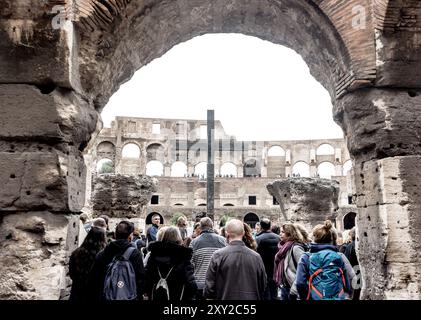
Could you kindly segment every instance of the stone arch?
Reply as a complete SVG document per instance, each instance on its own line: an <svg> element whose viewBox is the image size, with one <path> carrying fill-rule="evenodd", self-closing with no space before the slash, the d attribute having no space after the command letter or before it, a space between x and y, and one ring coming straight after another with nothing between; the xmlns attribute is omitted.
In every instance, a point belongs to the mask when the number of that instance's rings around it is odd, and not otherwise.
<svg viewBox="0 0 421 320"><path fill-rule="evenodd" d="M205 203L201 203L197 204L197 206L202 207L203 206L207 206L207 204Z"/></svg>
<svg viewBox="0 0 421 320"><path fill-rule="evenodd" d="M334 147L332 145L325 143L318 146L318 148L316 150L316 155L334 155L335 153Z"/></svg>
<svg viewBox="0 0 421 320"><path fill-rule="evenodd" d="M207 33L240 33L256 37L286 46L298 52L308 64L312 74L327 88L333 98L345 92L345 88L353 82L355 77L350 53L340 29L336 29L327 13L312 1L285 0L279 3L266 0L252 0L245 3L240 1L229 2L200 0L192 2L181 0L157 1L151 6L141 6L136 2L130 2L120 7L104 7L100 14L94 5L87 11L85 7L83 16L76 15L75 19L81 34L81 60L80 68L82 76L81 82L85 90L93 95L97 104L102 106L123 82L127 81L135 71L163 54L176 44ZM85 59L84 54L90 54L97 51L97 59ZM105 80L98 86L98 73L102 74ZM108 20L99 19L108 12ZM108 30L96 33L94 29Z"/></svg>
<svg viewBox="0 0 421 320"><path fill-rule="evenodd" d="M96 165L96 172L99 174L115 173L114 161L108 158L103 158L99 160Z"/></svg>
<svg viewBox="0 0 421 320"><path fill-rule="evenodd" d="M332 179L330 178L335 175L335 166L331 162L325 161L321 163L320 163L317 168L317 173L320 178L328 179Z"/></svg>
<svg viewBox="0 0 421 320"><path fill-rule="evenodd" d="M184 162L180 161L176 161L178 162L174 162L171 166L171 177L184 177L186 174L187 176L187 166Z"/></svg>
<svg viewBox="0 0 421 320"><path fill-rule="evenodd" d="M125 143L122 149L122 158L129 158L136 159L140 158L141 154L141 150L140 146L136 143L132 142L129 142Z"/></svg>
<svg viewBox="0 0 421 320"><path fill-rule="evenodd" d="M234 204L230 203L226 203L222 205L225 207L234 207Z"/></svg>
<svg viewBox="0 0 421 320"><path fill-rule="evenodd" d="M152 224L152 218L155 214L159 215L160 219L160 224L163 225L164 223L164 219L162 215L158 212L153 212L149 213L146 217L145 222L146 225Z"/></svg>
<svg viewBox="0 0 421 320"><path fill-rule="evenodd" d="M261 170L260 163L258 160L254 159L249 159L244 162L243 171L243 176L245 177L249 177L258 176L261 174Z"/></svg>
<svg viewBox="0 0 421 320"><path fill-rule="evenodd" d="M281 146L275 145L273 146L271 146L268 150L267 156L270 157L281 157L285 156L285 151Z"/></svg>
<svg viewBox="0 0 421 320"><path fill-rule="evenodd" d="M298 161L293 165L292 170L293 177L295 175L297 175L301 177L310 177L310 167L308 163L304 161Z"/></svg>
<svg viewBox="0 0 421 320"><path fill-rule="evenodd" d="M237 167L234 163L230 162L226 162L221 166L220 173L223 177L225 175L237 177Z"/></svg>
<svg viewBox="0 0 421 320"><path fill-rule="evenodd" d="M343 165L343 169L342 172L343 176L346 176L349 170L350 171L352 169L353 165L352 160L349 160L345 161Z"/></svg>
<svg viewBox="0 0 421 320"><path fill-rule="evenodd" d="M163 176L164 174L164 167L162 163L162 162L155 160L150 160L146 165L146 175L153 176Z"/></svg>
<svg viewBox="0 0 421 320"><path fill-rule="evenodd" d="M254 212L250 212L246 214L245 215L243 219L244 222L250 225L251 228L254 228L257 222L261 221L260 220L257 214L253 213Z"/></svg>
<svg viewBox="0 0 421 320"><path fill-rule="evenodd" d="M103 141L99 143L96 148L97 154L114 154L115 152L115 144L109 141Z"/></svg>
<svg viewBox="0 0 421 320"><path fill-rule="evenodd" d="M194 174L197 176L202 176L206 177L207 175L207 163L205 162L198 162L194 167Z"/></svg>
<svg viewBox="0 0 421 320"><path fill-rule="evenodd" d="M165 148L162 144L158 143L151 143L146 147L147 161L157 160L160 161L164 161L165 153Z"/></svg>
<svg viewBox="0 0 421 320"><path fill-rule="evenodd" d="M344 230L349 230L353 228L356 224L356 219L357 213L353 212L348 212L343 218L343 226Z"/></svg>
<svg viewBox="0 0 421 320"><path fill-rule="evenodd" d="M180 203L177 203L172 206L184 206L184 205Z"/></svg>

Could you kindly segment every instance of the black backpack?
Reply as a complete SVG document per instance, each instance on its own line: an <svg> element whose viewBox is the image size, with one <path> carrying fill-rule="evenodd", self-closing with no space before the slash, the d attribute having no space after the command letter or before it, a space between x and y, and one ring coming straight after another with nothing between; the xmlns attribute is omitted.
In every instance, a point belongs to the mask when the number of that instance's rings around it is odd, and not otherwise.
<svg viewBox="0 0 421 320"><path fill-rule="evenodd" d="M137 296L136 275L132 263L128 260L132 254L136 249L135 247L131 246L123 253L125 254L115 256L112 261L108 266L104 282L104 288L103 295L105 300L135 300Z"/></svg>

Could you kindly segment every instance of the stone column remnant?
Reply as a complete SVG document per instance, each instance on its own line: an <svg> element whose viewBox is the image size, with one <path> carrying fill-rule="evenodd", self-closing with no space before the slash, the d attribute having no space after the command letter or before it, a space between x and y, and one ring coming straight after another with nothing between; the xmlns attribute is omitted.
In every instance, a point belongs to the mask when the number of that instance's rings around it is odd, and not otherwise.
<svg viewBox="0 0 421 320"><path fill-rule="evenodd" d="M267 185L267 189L272 196L274 196L280 205L284 220L290 222L298 222L303 224L309 228L311 228L318 224L322 223L327 219L335 220L338 207L339 184L337 181L317 178L285 178L287 179L278 180Z"/></svg>

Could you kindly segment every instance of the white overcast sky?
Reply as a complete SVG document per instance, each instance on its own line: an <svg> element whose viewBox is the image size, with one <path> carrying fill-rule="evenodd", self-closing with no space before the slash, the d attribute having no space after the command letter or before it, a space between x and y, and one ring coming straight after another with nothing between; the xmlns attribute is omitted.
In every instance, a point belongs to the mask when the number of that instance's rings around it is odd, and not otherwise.
<svg viewBox="0 0 421 320"><path fill-rule="evenodd" d="M124 84L111 98L102 113L104 126L109 127L115 116L129 116L153 118L194 119L206 119L206 109L214 109L216 119L221 121L227 134L236 136L237 140L274 140L340 138L344 135L339 126L333 121L331 100L327 91L310 75L308 67L300 56L291 49L252 37L234 34L210 34L198 37L174 47L161 57L137 71L131 80Z"/></svg>

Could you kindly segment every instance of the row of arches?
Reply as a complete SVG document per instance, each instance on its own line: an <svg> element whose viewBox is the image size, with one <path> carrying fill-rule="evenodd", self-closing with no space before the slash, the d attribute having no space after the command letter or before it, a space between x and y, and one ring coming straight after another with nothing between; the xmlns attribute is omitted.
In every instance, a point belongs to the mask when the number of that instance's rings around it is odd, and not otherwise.
<svg viewBox="0 0 421 320"><path fill-rule="evenodd" d="M331 177L336 175L335 166L329 162L321 162L317 168L317 173L320 178L331 179ZM153 160L146 163L146 175L153 176L164 176L164 165L159 161ZM292 168L292 176L310 177L310 165L303 161L298 161ZM184 162L178 161L172 164L170 174L171 177L185 177L188 173L187 165ZM114 165L111 159L104 158L98 161L97 166L97 173L110 173L114 172ZM220 175L223 176L237 177L238 175L237 167L234 163L226 162L220 167ZM260 170L257 166L256 161L247 161L244 166L244 177L253 176L257 176L260 174ZM194 166L194 175L206 177L207 175L207 162L200 162ZM352 160L347 160L343 166L342 175L346 176L348 172L352 167Z"/></svg>
<svg viewBox="0 0 421 320"><path fill-rule="evenodd" d="M137 144L133 143L128 143L123 146L122 152L122 158L132 158L136 159L140 158L141 154L141 149ZM154 143L149 145L146 149L148 159L159 159L163 156L165 149L163 145L158 143ZM106 141L101 143L97 147L97 153L113 153L115 149L115 145L110 142ZM286 153L284 149L280 146L276 145L269 148L267 153L268 157L284 157ZM329 144L321 144L316 150L316 155L334 155L335 151L333 147Z"/></svg>

